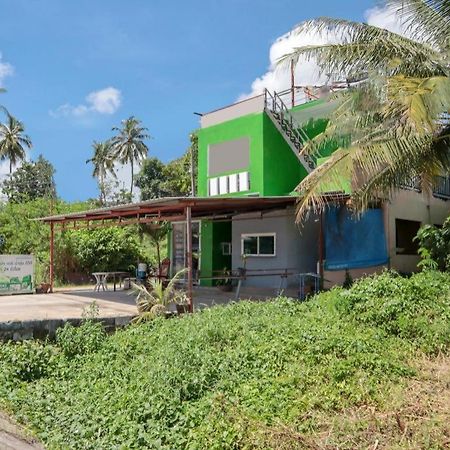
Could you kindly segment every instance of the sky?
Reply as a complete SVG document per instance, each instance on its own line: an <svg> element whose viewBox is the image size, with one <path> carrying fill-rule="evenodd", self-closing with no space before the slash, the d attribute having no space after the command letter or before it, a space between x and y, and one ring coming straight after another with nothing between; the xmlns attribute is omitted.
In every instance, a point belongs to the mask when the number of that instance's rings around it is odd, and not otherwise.
<svg viewBox="0 0 450 450"><path fill-rule="evenodd" d="M92 154L91 142L104 140L112 136L112 128L131 115L141 119L152 137L148 143L150 156L156 156L166 162L181 155L189 145L189 133L200 125L194 112L207 112L259 92L265 87L275 90L286 85L287 77L274 71L274 61L296 43L314 43L315 36L299 40L286 35L297 23L314 17L327 16L367 21L382 25L391 19L370 0L323 0L319 2L291 0L2 0L0 22L0 85L8 91L0 96L0 103L23 122L33 143L29 158L36 159L40 153L55 165L57 190L60 197L69 201L82 200L98 196L96 182L91 175L92 168L84 163ZM300 64L297 70L298 82L308 83L318 76L312 67ZM121 176L127 184L128 173L121 170Z"/></svg>

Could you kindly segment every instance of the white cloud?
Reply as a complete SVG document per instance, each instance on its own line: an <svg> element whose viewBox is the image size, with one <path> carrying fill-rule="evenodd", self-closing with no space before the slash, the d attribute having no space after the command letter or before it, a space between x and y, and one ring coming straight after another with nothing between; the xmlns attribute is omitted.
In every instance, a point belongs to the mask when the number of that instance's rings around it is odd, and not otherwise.
<svg viewBox="0 0 450 450"><path fill-rule="evenodd" d="M364 15L366 22L370 25L386 29L393 32L400 34L406 34L406 26L402 25L401 21L397 13L393 8L385 7L374 7L374 8L367 10Z"/></svg>
<svg viewBox="0 0 450 450"><path fill-rule="evenodd" d="M90 93L86 98L87 103L90 104L92 109L97 112L101 114L112 114L117 111L120 106L121 102L121 92L117 89L112 87L108 87L108 88Z"/></svg>
<svg viewBox="0 0 450 450"><path fill-rule="evenodd" d="M4 60L0 51L0 87L2 87L5 78L14 74L14 68L10 63L2 61Z"/></svg>
<svg viewBox="0 0 450 450"><path fill-rule="evenodd" d="M50 115L54 117L67 117L71 116L76 117L83 117L90 113L105 114L109 115L115 113L121 105L122 97L121 91L113 87L107 87L107 88L89 93L85 99L86 103L75 106L68 103L61 105L54 111L50 111Z"/></svg>
<svg viewBox="0 0 450 450"><path fill-rule="evenodd" d="M316 33L307 33L297 34L290 32L279 37L272 45L269 52L270 65L268 71L263 75L254 80L251 86L251 92L241 95L238 99L242 99L256 95L261 94L265 88L271 91L281 91L290 88L291 80L290 75L290 71L288 67L279 67L277 64L279 58L291 52L294 48L309 45L317 45L336 42L336 39L331 36L320 36ZM307 61L303 58L301 58L295 68L295 85L312 85L323 84L326 80L326 75L320 74L317 64L313 61Z"/></svg>
<svg viewBox="0 0 450 450"><path fill-rule="evenodd" d="M6 161L0 161L0 180L4 178L8 173L9 175L9 161L4 160Z"/></svg>
<svg viewBox="0 0 450 450"><path fill-rule="evenodd" d="M281 91L290 88L291 84L290 71L287 67L281 68L276 65L279 58L291 52L294 48L309 45L319 45L339 42L338 37L330 33L326 36L321 36L314 32L297 34L291 32L278 37L270 47L269 56L270 63L267 72L253 81L250 92L240 95L239 100L260 94L267 88L270 91ZM384 8L376 7L366 11L364 16L367 22L372 25L387 29L394 32L406 35L407 33L406 27L401 25L400 20L398 16L393 9L385 7ZM317 65L313 60L300 59L295 69L295 85L317 85L324 84L327 79L326 75L320 73Z"/></svg>

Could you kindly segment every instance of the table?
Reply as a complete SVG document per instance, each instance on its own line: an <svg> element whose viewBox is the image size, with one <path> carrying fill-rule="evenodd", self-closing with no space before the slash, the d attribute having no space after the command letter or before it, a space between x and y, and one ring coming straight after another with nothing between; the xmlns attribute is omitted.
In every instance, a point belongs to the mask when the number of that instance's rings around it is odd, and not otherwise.
<svg viewBox="0 0 450 450"><path fill-rule="evenodd" d="M108 277L113 276L113 290L116 291L117 277L121 285L122 278L130 276L128 272L116 271L111 272L95 272L91 274L96 278L96 283L94 287L94 291L100 291L101 288L104 291L108 290L107 283Z"/></svg>

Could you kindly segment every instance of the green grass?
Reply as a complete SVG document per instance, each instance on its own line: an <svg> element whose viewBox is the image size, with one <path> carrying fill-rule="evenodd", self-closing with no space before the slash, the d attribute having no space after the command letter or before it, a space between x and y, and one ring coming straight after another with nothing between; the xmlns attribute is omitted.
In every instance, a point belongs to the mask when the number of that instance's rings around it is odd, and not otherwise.
<svg viewBox="0 0 450 450"><path fill-rule="evenodd" d="M406 432L402 426L406 419L397 415L409 409L411 383L421 383L425 368L445 358L450 346L450 274L422 273L407 279L386 273L357 283L349 290L336 289L304 303L283 299L262 303L242 302L225 307L216 307L191 316L169 320L159 319L106 336L98 325L88 322L81 328L68 327L59 333L57 342L49 344L0 345L0 398L4 406L36 433L49 448L111 449L116 448L195 449L238 449L367 448L379 439L382 448L445 448L446 420L438 403L431 408L433 389L426 390L418 402L427 401L429 419L418 422Z"/></svg>

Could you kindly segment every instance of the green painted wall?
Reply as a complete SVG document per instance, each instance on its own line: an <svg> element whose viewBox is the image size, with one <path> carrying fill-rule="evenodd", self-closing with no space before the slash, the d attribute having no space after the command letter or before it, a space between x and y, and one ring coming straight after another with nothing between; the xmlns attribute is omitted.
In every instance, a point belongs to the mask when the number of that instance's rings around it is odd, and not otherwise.
<svg viewBox="0 0 450 450"><path fill-rule="evenodd" d="M204 220L201 224L201 278L207 278L212 277L222 270L226 267L229 269L231 268L231 256L222 254L221 242L231 242L231 222L214 222ZM201 286L211 286L215 284L212 280L201 280Z"/></svg>
<svg viewBox="0 0 450 450"><path fill-rule="evenodd" d="M264 139L264 147L263 166L264 168L263 195L268 196L289 195L303 178L307 175L307 173L290 147L268 116L265 113L263 117Z"/></svg>
<svg viewBox="0 0 450 450"><path fill-rule="evenodd" d="M199 130L198 135L199 154L198 159L198 196L208 196L208 145L219 143L244 137L248 137L250 142L250 166L247 168L250 174L250 182L251 190L247 192L241 192L234 194L227 194L227 196L238 196L245 195L249 193L260 193L262 196L263 184L263 113L256 113L237 118L220 124ZM229 173L225 172L219 175L225 175Z"/></svg>
<svg viewBox="0 0 450 450"><path fill-rule="evenodd" d="M231 243L232 239L232 226L231 221L227 222L217 222L213 223L213 272L221 271L226 267L229 271L231 268L231 255L223 255L222 245L221 244L225 242Z"/></svg>
<svg viewBox="0 0 450 450"><path fill-rule="evenodd" d="M198 167L198 197L208 197L208 145L249 137L250 147L250 163L247 169L250 175L250 191L224 195L226 196L244 196L254 192L262 196L277 196L290 194L307 173L291 149L270 119L265 113L254 113L199 130L198 135L199 148ZM231 267L231 258L222 255L221 242L231 242L231 223L202 221L201 232L201 277L210 277L225 267ZM314 137L325 129L328 122L328 118L321 118L320 113L333 109L322 100L318 100L301 105L293 109L302 121L302 125L309 137ZM328 143L321 151L321 156L329 156L338 146ZM211 281L204 280L201 285L214 285ZM225 172L214 176L226 175L230 173Z"/></svg>
<svg viewBox="0 0 450 450"><path fill-rule="evenodd" d="M213 222L204 220L201 223L201 245L200 276L201 278L205 277L207 278L212 276L213 270ZM202 286L210 286L212 285L211 281L207 280L202 280L201 283Z"/></svg>
<svg viewBox="0 0 450 450"><path fill-rule="evenodd" d="M256 193L262 196L288 195L306 175L306 171L302 166L282 136L265 113L254 113L199 130L198 134L199 144L198 179L198 196L208 196L208 145L248 137L250 142L250 166L247 168L250 174L250 191L231 194L225 194L225 196L241 196ZM321 100L317 100L297 106L292 110L302 121L303 127L310 139L325 130L328 122L327 118L316 117L318 113L331 111L334 107ZM331 143L325 146L320 152L321 157L329 156L338 146ZM215 176L230 174L228 172L224 172Z"/></svg>

